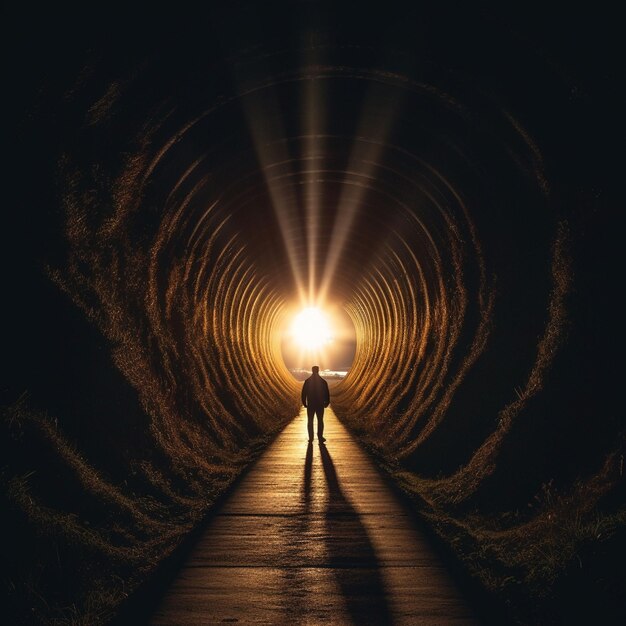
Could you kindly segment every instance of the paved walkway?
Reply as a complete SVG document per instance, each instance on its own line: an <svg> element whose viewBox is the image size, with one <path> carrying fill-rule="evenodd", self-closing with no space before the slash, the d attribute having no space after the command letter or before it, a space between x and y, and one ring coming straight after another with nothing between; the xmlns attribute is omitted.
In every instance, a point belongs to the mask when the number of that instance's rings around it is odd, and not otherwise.
<svg viewBox="0 0 626 626"><path fill-rule="evenodd" d="M172 626L219 624L364 624L461 625L478 624L441 563L431 550L402 503L384 481L376 467L329 408L325 414L327 446L307 445L305 409L264 453L224 503L152 616L151 624Z"/></svg>

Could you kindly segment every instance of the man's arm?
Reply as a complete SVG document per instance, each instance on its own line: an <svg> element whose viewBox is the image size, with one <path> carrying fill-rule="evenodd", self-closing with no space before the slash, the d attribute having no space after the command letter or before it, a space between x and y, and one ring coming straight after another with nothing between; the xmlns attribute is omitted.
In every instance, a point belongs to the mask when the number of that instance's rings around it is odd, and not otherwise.
<svg viewBox="0 0 626 626"><path fill-rule="evenodd" d="M330 403L330 396L328 382L324 381L325 384L324 389L325 394L325 398L324 407L328 407Z"/></svg>
<svg viewBox="0 0 626 626"><path fill-rule="evenodd" d="M307 407L307 381L305 381L302 388L301 397L302 404L306 407Z"/></svg>

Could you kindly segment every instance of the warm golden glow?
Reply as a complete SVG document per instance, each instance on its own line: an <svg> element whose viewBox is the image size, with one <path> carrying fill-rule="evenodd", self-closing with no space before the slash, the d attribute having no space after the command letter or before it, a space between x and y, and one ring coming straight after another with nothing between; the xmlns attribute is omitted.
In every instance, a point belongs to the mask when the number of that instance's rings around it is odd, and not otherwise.
<svg viewBox="0 0 626 626"><path fill-rule="evenodd" d="M318 351L333 339L327 316L318 307L307 307L298 313L294 319L291 328L291 336L294 341L301 349L309 351Z"/></svg>

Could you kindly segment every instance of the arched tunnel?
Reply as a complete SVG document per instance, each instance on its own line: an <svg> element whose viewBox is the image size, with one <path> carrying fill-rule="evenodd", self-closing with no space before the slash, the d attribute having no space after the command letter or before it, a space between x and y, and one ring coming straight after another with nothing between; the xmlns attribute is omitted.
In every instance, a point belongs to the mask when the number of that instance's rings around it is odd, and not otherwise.
<svg viewBox="0 0 626 626"><path fill-rule="evenodd" d="M77 613L91 623L105 623L128 594L194 526L246 465L299 410L299 389L280 347L295 306L320 301L341 311L355 328L354 360L332 395L333 410L414 500L444 542L519 623L576 623L601 609L608 622L623 612L623 577L618 574L618 555L624 546L623 411L618 405L617 338L621 315L612 298L619 288L618 145L623 112L610 24L593 16L584 42L570 34L583 28L587 16L470 8L293 4L240 2L199 15L122 15L110 10L73 15L77 27L52 12L26 16L14 8L12 150L5 271L7 354L2 482L9 527L5 548L13 567L5 576L13 610L31 624Z"/></svg>

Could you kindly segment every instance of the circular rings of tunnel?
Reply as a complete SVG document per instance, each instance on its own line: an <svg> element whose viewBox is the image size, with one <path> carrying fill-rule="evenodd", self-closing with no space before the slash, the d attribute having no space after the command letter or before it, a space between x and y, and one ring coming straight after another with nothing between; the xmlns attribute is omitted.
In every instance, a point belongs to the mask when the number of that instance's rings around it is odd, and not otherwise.
<svg viewBox="0 0 626 626"><path fill-rule="evenodd" d="M502 53L495 56L479 45L451 61L446 50L472 38L426 14L434 31L420 40L396 23L399 39L388 38L371 15L329 26L290 31L247 3L243 16L233 21L228 11L215 17L215 39L146 36L141 46L102 44L103 54L75 64L59 80L58 129L48 131L56 150L55 192L59 209L46 215L40 281L54 315L65 319L58 339L42 329L36 337L52 348L64 341L65 369L78 371L88 349L94 370L108 366L108 375L80 372L106 401L77 399L60 371L29 394L32 405L51 412L64 426L58 431L34 409L29 424L48 461L76 483L91 475L84 516L98 518L96 501L105 498L144 527L135 536L155 534L160 523L150 511L133 508L118 482L131 471L133 488L180 512L182 530L191 527L217 492L229 484L249 456L299 411L299 387L284 361L280 345L294 307L316 304L340 308L355 327L355 355L347 376L333 389L332 406L342 421L420 497L458 519L467 514L505 516L515 511L520 525L533 518L524 508L548 484L565 491L615 471L618 418L595 423L597 413L611 414L611 372L592 358L603 331L594 323L601 284L595 279L601 245L584 242L580 217L596 193L593 132L570 133L581 112L564 85L568 78L539 54L490 32ZM593 345L579 333L593 326L599 337ZM572 182L581 171L589 177L583 190ZM586 386L598 390L594 397L579 391ZM49 488L44 478L35 493Z"/></svg>
<svg viewBox="0 0 626 626"><path fill-rule="evenodd" d="M93 195L94 181L84 163L101 156L80 153L80 144L65 164L67 232L71 253L70 271L59 279L79 300L95 298L101 309L97 312L107 336L121 336L120 365L133 380L138 362L127 362L129 350L134 356L152 344L155 379L139 383L155 415L182 413L167 440L198 414L218 448L251 427L262 431L272 417L293 410L294 385L282 361L277 344L288 303L308 295L339 303L352 319L357 333L357 354L349 375L336 392L335 404L357 426L392 444L395 455L425 472L447 472L467 462L493 431L493 416L519 401L513 389L532 395L525 381L541 375L558 344L567 274L566 231L550 209L541 157L512 115L478 94L470 94L482 120L450 94L401 76L326 64L322 71L297 67L280 77L248 78L241 95L217 104L198 92L196 109L186 99L183 115L168 112L157 118L152 111L178 111L180 104L155 102L144 72L138 86L131 82L109 103L110 93L92 106L87 146L117 141L116 125L140 121L142 130L105 149L107 154L125 156L105 175L110 184ZM464 383L479 360L498 360L498 372L475 383L470 395L484 395L476 416L463 398ZM333 111L325 128L307 129L308 106ZM302 94L325 93L323 103L310 99L301 107ZM165 397L164 388L186 395L172 402ZM355 110L362 111L356 128L349 126ZM511 427L508 419L495 429L500 433ZM293 112L294 119L280 119L281 111ZM93 168L106 169L109 165L96 161ZM540 343L547 332L551 346ZM507 353L517 357L506 365Z"/></svg>

